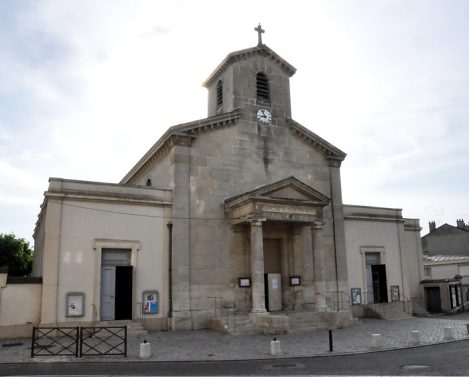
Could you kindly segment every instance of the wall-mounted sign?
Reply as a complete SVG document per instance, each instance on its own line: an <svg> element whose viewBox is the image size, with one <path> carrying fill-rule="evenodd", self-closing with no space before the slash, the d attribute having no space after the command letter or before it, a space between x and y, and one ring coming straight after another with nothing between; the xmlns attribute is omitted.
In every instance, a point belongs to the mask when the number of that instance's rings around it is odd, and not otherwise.
<svg viewBox="0 0 469 377"><path fill-rule="evenodd" d="M352 305L362 304L361 292L361 288L351 288L351 299Z"/></svg>
<svg viewBox="0 0 469 377"><path fill-rule="evenodd" d="M243 288L247 288L251 287L251 278L249 277L243 277L239 278L239 287Z"/></svg>
<svg viewBox="0 0 469 377"><path fill-rule="evenodd" d="M70 292L66 294L66 317L80 317L84 316L85 298L85 294L82 292Z"/></svg>
<svg viewBox="0 0 469 377"><path fill-rule="evenodd" d="M399 286L397 285L390 287L391 291L391 301L399 301L400 299L400 297Z"/></svg>
<svg viewBox="0 0 469 377"><path fill-rule="evenodd" d="M290 286L297 286L301 285L301 280L300 276L290 276Z"/></svg>
<svg viewBox="0 0 469 377"><path fill-rule="evenodd" d="M159 294L157 290L147 290L149 291L144 291L142 294L142 310L144 314L157 314L159 310Z"/></svg>

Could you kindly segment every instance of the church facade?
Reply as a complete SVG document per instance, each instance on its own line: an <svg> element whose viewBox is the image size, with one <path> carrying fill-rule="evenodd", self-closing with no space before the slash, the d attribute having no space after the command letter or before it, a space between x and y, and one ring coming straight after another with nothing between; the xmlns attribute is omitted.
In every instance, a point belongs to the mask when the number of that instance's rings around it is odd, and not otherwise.
<svg viewBox="0 0 469 377"><path fill-rule="evenodd" d="M275 314L287 318L293 312L320 312L327 320L349 322L353 315L364 315L365 305L399 303L404 313L411 314L421 295L419 281L422 271L419 220L404 219L399 209L343 205L342 200L340 170L345 153L292 118L289 81L296 69L262 42L259 28L259 42L257 46L229 54L203 84L208 89L208 117L170 128L117 184L51 178L34 234L35 248L34 275L43 277L40 323L45 324L145 318L148 329L196 329L208 327L221 311L248 315L253 324L258 324Z"/></svg>

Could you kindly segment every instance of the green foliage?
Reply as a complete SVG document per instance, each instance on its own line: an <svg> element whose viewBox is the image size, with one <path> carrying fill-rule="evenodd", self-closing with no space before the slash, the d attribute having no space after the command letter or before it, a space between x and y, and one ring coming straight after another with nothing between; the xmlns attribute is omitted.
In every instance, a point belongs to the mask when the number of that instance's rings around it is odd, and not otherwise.
<svg viewBox="0 0 469 377"><path fill-rule="evenodd" d="M6 234L0 233L0 266L8 266L8 274L11 276L27 276L31 274L32 268L33 252L28 242L21 238L16 237L14 234Z"/></svg>

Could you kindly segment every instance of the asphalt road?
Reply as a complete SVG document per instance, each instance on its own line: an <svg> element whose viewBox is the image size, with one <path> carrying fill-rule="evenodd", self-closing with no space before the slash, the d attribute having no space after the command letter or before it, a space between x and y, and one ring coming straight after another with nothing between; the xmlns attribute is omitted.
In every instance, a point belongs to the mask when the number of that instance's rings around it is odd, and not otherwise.
<svg viewBox="0 0 469 377"><path fill-rule="evenodd" d="M469 340L444 344L410 349L339 356L278 359L226 361L187 362L128 362L124 361L112 362L35 362L19 364L0 364L0 376L27 376L44 375L51 376L55 375L66 376L76 375L85 376L227 376L252 376L319 375L364 375L369 376L396 375L429 376L440 375L469 376Z"/></svg>

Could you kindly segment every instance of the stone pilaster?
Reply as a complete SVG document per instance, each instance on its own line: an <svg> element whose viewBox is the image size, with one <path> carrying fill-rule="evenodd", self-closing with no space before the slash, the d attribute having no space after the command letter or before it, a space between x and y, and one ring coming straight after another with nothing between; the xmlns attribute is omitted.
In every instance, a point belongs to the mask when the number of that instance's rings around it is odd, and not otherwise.
<svg viewBox="0 0 469 377"><path fill-rule="evenodd" d="M56 324L58 320L58 294L60 267L60 234L62 218L62 200L58 200L48 199L46 217L46 229L44 241L43 260L48 262L43 265L43 275L41 313L41 324L46 325Z"/></svg>
<svg viewBox="0 0 469 377"><path fill-rule="evenodd" d="M340 166L341 161L337 160L329 160L330 182L331 180L332 209L334 233L335 251L335 257L337 277L337 285L335 290L345 292L347 295L350 291L349 289L347 268L346 259L347 261L345 242L345 230L342 198L341 187Z"/></svg>
<svg viewBox="0 0 469 377"><path fill-rule="evenodd" d="M251 273L252 287L251 285L252 293L252 313L259 313L266 312L265 303L264 269L263 235L262 221L257 219L251 221Z"/></svg>
<svg viewBox="0 0 469 377"><path fill-rule="evenodd" d="M325 252L324 248L322 222L316 222L311 225L313 240L313 248L314 270L315 303L316 309L324 309L327 307L326 302L325 269Z"/></svg>
<svg viewBox="0 0 469 377"><path fill-rule="evenodd" d="M173 190L173 233L172 256L172 299L172 309L171 328L174 330L189 330L193 328L192 320L191 285L191 215L192 217L191 208L192 205L190 187L190 177L191 173L190 164L191 151L190 146L176 144L171 152L171 157L174 183Z"/></svg>

